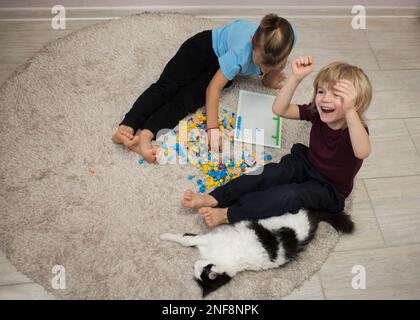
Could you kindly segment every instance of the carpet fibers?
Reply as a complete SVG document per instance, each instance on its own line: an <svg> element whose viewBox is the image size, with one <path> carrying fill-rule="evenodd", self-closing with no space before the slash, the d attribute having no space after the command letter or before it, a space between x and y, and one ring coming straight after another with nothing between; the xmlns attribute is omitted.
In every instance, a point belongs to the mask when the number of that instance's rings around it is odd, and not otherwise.
<svg viewBox="0 0 420 320"><path fill-rule="evenodd" d="M187 179L187 175L198 174L197 168L190 165L139 165L137 155L111 143L111 135L121 119L141 92L157 79L162 69L183 41L196 32L216 26L220 23L187 15L146 13L105 22L77 31L48 45L13 74L0 88L0 180L0 247L17 268L59 298L74 299L201 299L199 288L193 280L193 264L198 256L198 250L159 241L159 234L167 232L203 232L208 230L197 214L180 206L183 189L190 188L197 189L195 182ZM334 230L322 222L316 237L299 259L283 268L262 272L243 272L224 288L210 295L207 299L277 299L289 294L318 271L339 239ZM282 134L283 150L268 150L275 162L297 142L308 143L308 125L297 121L285 121ZM234 85L223 93L222 105L236 110L239 89L275 94L262 86L257 78L235 80ZM66 273L66 289L54 290L51 285L53 265L63 265ZM307 100L310 96L310 83L296 97ZM94 167L94 175L88 171Z"/></svg>

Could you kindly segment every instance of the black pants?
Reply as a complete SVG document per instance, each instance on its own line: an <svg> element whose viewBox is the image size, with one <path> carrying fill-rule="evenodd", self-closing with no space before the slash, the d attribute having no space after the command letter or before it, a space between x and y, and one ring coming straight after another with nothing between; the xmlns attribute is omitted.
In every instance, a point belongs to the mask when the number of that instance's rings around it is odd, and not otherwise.
<svg viewBox="0 0 420 320"><path fill-rule="evenodd" d="M218 60L212 46L212 30L206 30L195 35L184 42L175 55L167 64L157 82L152 84L149 88L140 95L131 109L120 124L126 125L134 129L134 133L139 129L149 129L155 136L160 129L167 129L175 127L181 119L190 113L205 105L206 90L209 83L219 67Z"/></svg>
<svg viewBox="0 0 420 320"><path fill-rule="evenodd" d="M343 211L345 198L312 166L307 157L308 148L301 144L295 144L292 148L291 153L283 157L279 163L270 163L264 166L262 173L258 175L244 175L233 180L223 186L217 188L210 193L219 203L219 207L228 208L228 222L233 223L247 219L259 219L281 215L288 212L295 213L301 208L316 209L323 209L333 213Z"/></svg>

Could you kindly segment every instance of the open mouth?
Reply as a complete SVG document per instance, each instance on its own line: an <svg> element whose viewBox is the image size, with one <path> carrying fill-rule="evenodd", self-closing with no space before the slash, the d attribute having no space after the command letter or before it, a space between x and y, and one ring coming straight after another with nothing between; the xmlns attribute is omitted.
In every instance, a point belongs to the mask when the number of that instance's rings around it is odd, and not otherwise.
<svg viewBox="0 0 420 320"><path fill-rule="evenodd" d="M323 112L327 113L331 113L335 111L335 108L330 106L320 106L320 108Z"/></svg>

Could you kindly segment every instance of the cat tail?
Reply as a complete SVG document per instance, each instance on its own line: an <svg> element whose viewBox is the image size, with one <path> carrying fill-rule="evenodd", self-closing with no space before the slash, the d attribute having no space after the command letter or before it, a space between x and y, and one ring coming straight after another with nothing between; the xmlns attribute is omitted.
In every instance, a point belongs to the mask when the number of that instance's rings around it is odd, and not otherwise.
<svg viewBox="0 0 420 320"><path fill-rule="evenodd" d="M353 222L351 219L350 215L344 212L338 213L332 213L325 211L313 211L309 213L311 214L309 215L315 215L317 218L318 222L323 221L328 223L333 227L335 228L337 232L340 232L346 234L350 234L354 232L355 227Z"/></svg>
<svg viewBox="0 0 420 320"><path fill-rule="evenodd" d="M194 234L187 233L183 234L176 234L166 233L160 235L160 239L164 241L169 241L176 242L184 246L195 246L199 244L199 241L198 241L200 237Z"/></svg>

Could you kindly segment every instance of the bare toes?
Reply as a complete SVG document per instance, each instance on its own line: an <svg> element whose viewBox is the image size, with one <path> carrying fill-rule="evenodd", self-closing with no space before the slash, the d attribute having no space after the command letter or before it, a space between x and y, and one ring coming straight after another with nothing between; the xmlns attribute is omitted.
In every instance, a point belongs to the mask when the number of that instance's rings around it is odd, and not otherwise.
<svg viewBox="0 0 420 320"><path fill-rule="evenodd" d="M151 150L146 150L148 151L143 152L143 156L147 162L151 163L155 163L157 159L157 157L155 156Z"/></svg>
<svg viewBox="0 0 420 320"><path fill-rule="evenodd" d="M113 133L111 140L115 143L121 143L121 137L117 134L119 133L115 133L114 135Z"/></svg>
<svg viewBox="0 0 420 320"><path fill-rule="evenodd" d="M210 216L212 215L207 215L209 216L204 216L206 217L204 219L206 223L209 227L213 227L214 226L212 217Z"/></svg>
<svg viewBox="0 0 420 320"><path fill-rule="evenodd" d="M184 198L190 200L192 199L193 194L191 190L186 190L184 193Z"/></svg>
<svg viewBox="0 0 420 320"><path fill-rule="evenodd" d="M137 137L139 136L135 136L134 138L130 140L130 139L126 141L125 145L128 147L130 147L134 146L139 145L140 141L139 137L138 139Z"/></svg>

